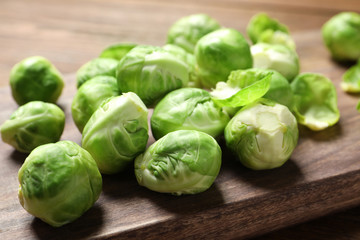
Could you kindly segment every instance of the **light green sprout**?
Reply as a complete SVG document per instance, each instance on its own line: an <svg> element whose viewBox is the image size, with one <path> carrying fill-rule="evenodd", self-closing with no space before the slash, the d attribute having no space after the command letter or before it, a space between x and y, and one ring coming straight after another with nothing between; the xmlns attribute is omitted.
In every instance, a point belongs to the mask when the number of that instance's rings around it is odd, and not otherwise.
<svg viewBox="0 0 360 240"><path fill-rule="evenodd" d="M214 137L217 137L223 134L223 130L230 119L223 109L215 104L212 100L209 92L205 90L197 88L183 88L174 91L165 96L157 105L155 108L151 118L151 127L153 135L156 140L170 132L183 129L186 130L196 130L204 132Z"/></svg>
<svg viewBox="0 0 360 240"><path fill-rule="evenodd" d="M295 50L295 42L291 37L287 26L274 19L270 17L265 13L259 13L252 17L247 27L247 31L248 35L253 43L255 44L259 42L263 42L273 44L281 44Z"/></svg>
<svg viewBox="0 0 360 240"><path fill-rule="evenodd" d="M153 105L169 92L179 88L187 86L189 77L188 66L186 63L171 53L159 47L151 46L138 46L134 48L120 60L117 71L117 77L119 90L122 92L135 92L148 107Z"/></svg>
<svg viewBox="0 0 360 240"><path fill-rule="evenodd" d="M173 44L183 48L189 53L193 53L196 44L200 38L213 31L221 28L220 24L216 20L205 14L194 14L182 18L173 24L169 30L167 37L167 43Z"/></svg>
<svg viewBox="0 0 360 240"><path fill-rule="evenodd" d="M64 129L65 119L65 114L59 107L54 104L40 101L31 101L19 107L11 116L9 120L5 121L1 127L1 134L2 140L12 146L20 152L29 153L35 148L43 144L57 142L60 138Z"/></svg>
<svg viewBox="0 0 360 240"><path fill-rule="evenodd" d="M330 19L323 25L322 30L323 39L326 46L335 60L342 61L357 61L360 57L360 14L353 12L342 12L337 14Z"/></svg>
<svg viewBox="0 0 360 240"><path fill-rule="evenodd" d="M31 152L18 172L18 177L20 185L18 194L19 200L24 209L31 214L54 227L58 227L71 222L78 218L91 207L98 199L102 189L102 178L94 160L89 153L73 142L69 141L59 141L61 142L46 144L38 147Z"/></svg>
<svg viewBox="0 0 360 240"><path fill-rule="evenodd" d="M81 88L79 87L85 82L97 76L110 76L115 77L116 74L115 74L118 63L118 60L113 59L109 58L96 58L86 63L80 67L76 74L77 84L77 88Z"/></svg>
<svg viewBox="0 0 360 240"><path fill-rule="evenodd" d="M215 87L216 83L222 81L226 81L231 71L241 69L252 68L253 62L249 45L241 33L236 30L227 28L224 28L210 33L201 38L196 45L195 49L196 67L196 74L205 88L211 88Z"/></svg>
<svg viewBox="0 0 360 240"><path fill-rule="evenodd" d="M131 43L117 43L119 44L114 44L109 46L102 51L99 57L100 58L109 58L117 60L121 60L130 50L137 46L137 44Z"/></svg>
<svg viewBox="0 0 360 240"><path fill-rule="evenodd" d="M175 195L188 194L194 194L202 192L208 189L214 182L220 170L221 164L221 149L216 140L206 133L194 130L179 130L170 133L161 138L149 147L146 152L138 156L135 161L135 173L137 180L140 185L157 192L170 193Z"/></svg>
<svg viewBox="0 0 360 240"><path fill-rule="evenodd" d="M355 93L359 93L360 91L360 59L359 59L356 65L353 66L344 73L342 77L341 88L346 92Z"/></svg>
<svg viewBox="0 0 360 240"><path fill-rule="evenodd" d="M337 96L334 84L327 78L321 74L311 73L302 73L295 78L291 85L292 90L294 94L294 106L293 111L299 123L306 126L312 130L319 131L331 126L337 123L340 117L339 110L337 106Z"/></svg>
<svg viewBox="0 0 360 240"><path fill-rule="evenodd" d="M117 81L114 77L106 76L97 76L87 81L79 88L74 97L72 102L71 109L72 117L76 125L81 133L87 122L95 111L101 104L105 100L110 97L116 96L120 95L118 88Z"/></svg>
<svg viewBox="0 0 360 240"><path fill-rule="evenodd" d="M10 73L10 83L12 95L16 102L20 105L24 104L31 101L41 101L55 103L61 94L62 90L64 86L64 82L60 73L50 61L43 57L38 56L34 56L25 59L15 65L12 69Z"/></svg>
<svg viewBox="0 0 360 240"><path fill-rule="evenodd" d="M244 107L233 117L226 127L224 133L227 147L235 154L243 165L254 170L260 170L276 168L282 166L290 157L297 144L298 138L298 131L297 122L294 116L287 107L267 99L261 99Z"/></svg>
<svg viewBox="0 0 360 240"><path fill-rule="evenodd" d="M148 139L148 111L146 107L139 97L135 93L129 92L119 96L110 98L103 103L93 114L85 126L82 136L82 147L91 153L97 164L101 173L110 174L116 173L122 171L125 167L131 163L134 158L145 150Z"/></svg>
<svg viewBox="0 0 360 240"><path fill-rule="evenodd" d="M277 44L257 43L251 47L251 52L254 62L254 68L269 69L275 70L284 76L287 80L291 82L299 73L300 66L299 65L299 58L296 52L285 46Z"/></svg>

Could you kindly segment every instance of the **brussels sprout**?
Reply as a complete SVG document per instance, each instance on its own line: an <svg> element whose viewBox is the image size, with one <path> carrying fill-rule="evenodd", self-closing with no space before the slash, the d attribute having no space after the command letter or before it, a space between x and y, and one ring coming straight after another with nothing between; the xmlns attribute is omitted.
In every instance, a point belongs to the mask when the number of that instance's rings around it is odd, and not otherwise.
<svg viewBox="0 0 360 240"><path fill-rule="evenodd" d="M114 77L106 76L97 76L87 81L79 88L74 97L72 103L71 107L72 117L76 125L80 132L82 132L84 127L91 116L94 112L101 104L105 100L110 97L116 96L120 95L118 88L117 81Z"/></svg>
<svg viewBox="0 0 360 240"><path fill-rule="evenodd" d="M99 197L102 189L102 178L94 160L88 152L75 143L70 141L59 141L61 142L46 144L38 147L31 152L18 172L18 177L20 185L18 194L19 200L24 209L34 216L55 227L59 227L77 219L93 205Z"/></svg>
<svg viewBox="0 0 360 240"><path fill-rule="evenodd" d="M157 192L170 193L175 195L188 194L194 194L205 191L212 185L220 170L221 164L221 149L215 139L205 133L194 130L179 130L170 133L161 138L149 147L146 152L138 156L135 160L135 173L137 180L140 185Z"/></svg>
<svg viewBox="0 0 360 240"><path fill-rule="evenodd" d="M257 43L251 47L251 53L253 58L254 64L254 68L269 69L276 70L285 77L288 81L292 81L299 73L299 59L297 53L289 48L285 46L277 44Z"/></svg>
<svg viewBox="0 0 360 240"><path fill-rule="evenodd" d="M322 130L337 123L339 119L340 115L337 105L337 96L335 87L331 81L323 75L314 73L302 73L295 78L291 85L292 90L294 94L294 104L293 111L299 123L313 130Z"/></svg>
<svg viewBox="0 0 360 240"><path fill-rule="evenodd" d="M226 113L212 101L210 93L205 90L197 88L182 88L174 91L165 96L157 105L154 110L151 120L151 125L153 136L158 139L170 132L183 129L186 130L196 130L204 132L214 137L221 135L226 125L230 119Z"/></svg>
<svg viewBox="0 0 360 240"><path fill-rule="evenodd" d="M258 42L262 42L272 44L278 44L283 45L293 50L297 49L294 41L289 34L284 32L271 30L272 29L268 29L263 32L258 40Z"/></svg>
<svg viewBox="0 0 360 240"><path fill-rule="evenodd" d="M121 60L130 50L136 46L137 46L137 44L129 43L121 43L117 44L111 45L102 51L99 57L100 58L109 58L117 60Z"/></svg>
<svg viewBox="0 0 360 240"><path fill-rule="evenodd" d="M187 52L182 48L176 45L171 44L167 44L162 48L164 49L177 57L182 60L187 64L188 68L189 75L189 79L187 87L196 87L200 88L201 86L195 74L195 56L192 54Z"/></svg>
<svg viewBox="0 0 360 240"><path fill-rule="evenodd" d="M220 24L216 20L205 14L195 14L189 16L183 17L173 24L169 30L167 37L167 43L173 44L183 48L189 53L193 53L196 44L199 39L209 33L221 28Z"/></svg>
<svg viewBox="0 0 360 240"><path fill-rule="evenodd" d="M195 49L196 67L197 72L196 73L204 87L209 88L215 87L216 83L220 81L226 81L231 71L241 69L251 68L253 63L249 45L241 33L236 30L227 28L224 28L208 34L201 38L196 45Z"/></svg>
<svg viewBox="0 0 360 240"><path fill-rule="evenodd" d="M343 12L334 16L323 25L322 30L323 39L326 46L335 60L342 61L355 61L360 58L360 14L353 12Z"/></svg>
<svg viewBox="0 0 360 240"><path fill-rule="evenodd" d="M93 114L85 126L82 136L82 147L91 153L97 164L101 173L110 174L119 172L125 168L136 156L145 151L146 146L148 139L148 120L147 122L148 113L147 109L141 100L136 94L130 92L119 96L110 98L103 103Z"/></svg>
<svg viewBox="0 0 360 240"><path fill-rule="evenodd" d="M243 165L254 170L260 170L276 168L282 166L289 158L297 144L298 138L298 129L296 119L287 107L267 99L261 99L242 108L230 121L226 127L224 133L227 147L233 151Z"/></svg>
<svg viewBox="0 0 360 240"><path fill-rule="evenodd" d="M42 101L48 102L55 103L61 94L64 84L64 82L59 72L52 63L43 57L38 56L34 56L25 59L15 65L12 69L10 75L10 84L13 97L17 103L17 104L22 105L28 102L37 100Z"/></svg>
<svg viewBox="0 0 360 240"><path fill-rule="evenodd" d="M211 93L215 102L221 105L231 107L238 107L246 105L256 100L261 97L267 98L275 101L290 108L292 107L292 102L293 94L289 83L286 78L276 71L270 70L252 68L252 69L232 71L227 82L219 82L216 87Z"/></svg>
<svg viewBox="0 0 360 240"><path fill-rule="evenodd" d="M40 101L32 101L19 107L11 116L9 120L5 121L1 127L1 136L3 141L11 145L20 152L28 153L38 146L48 143L57 142L60 138L64 129L65 119L65 114L59 107L54 104Z"/></svg>
<svg viewBox="0 0 360 240"><path fill-rule="evenodd" d="M271 33L277 34L278 33L284 33L288 35L289 33L288 29L285 25L280 23L275 19L271 18L265 13L259 13L252 17L248 24L247 29L247 33L251 40L254 44L260 42L262 40L264 32L271 30ZM267 34L270 34L270 32L267 32Z"/></svg>
<svg viewBox="0 0 360 240"><path fill-rule="evenodd" d="M189 77L188 66L186 63L167 51L159 47L149 46L136 46L119 62L117 74L118 85L121 92L133 92L137 94L147 106L153 105L165 95L169 92L176 89L187 86Z"/></svg>
<svg viewBox="0 0 360 240"><path fill-rule="evenodd" d="M78 88L85 82L97 76L110 76L115 77L115 74L118 63L118 61L114 59L108 58L96 58L81 66L77 72L76 76L77 82L77 88Z"/></svg>
<svg viewBox="0 0 360 240"><path fill-rule="evenodd" d="M349 92L356 93L360 92L360 59L359 59L356 65L353 66L344 73L342 77L341 87L344 91Z"/></svg>

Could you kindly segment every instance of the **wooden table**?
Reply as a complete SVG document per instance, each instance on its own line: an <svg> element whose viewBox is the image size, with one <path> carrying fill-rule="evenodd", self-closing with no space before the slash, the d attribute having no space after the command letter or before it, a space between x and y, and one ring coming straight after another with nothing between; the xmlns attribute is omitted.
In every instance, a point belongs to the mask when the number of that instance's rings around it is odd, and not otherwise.
<svg viewBox="0 0 360 240"><path fill-rule="evenodd" d="M296 43L301 62L301 72L319 72L331 78L337 88L341 118L337 125L321 132L314 132L300 127L300 141L291 159L281 168L269 171L251 171L241 166L228 151L224 151L222 170L214 185L207 191L198 195L177 197L152 192L137 185L131 168L127 172L111 176L104 176L104 189L99 201L83 216L75 222L57 229L52 228L24 211L17 200L17 172L26 156L15 151L9 146L0 141L0 239L66 239L99 238L103 239L146 238L190 239L208 238L212 239L247 238L264 235L258 239L360 239L360 160L360 114L354 109L360 96L344 94L339 87L341 76L347 68L332 61L322 42L320 29L323 23L336 13L349 10L360 12L359 0L304 0L300 1L270 0L229 0L219 1L211 0L153 1L137 0L133 1L105 0L74 1L66 0L0 0L0 123L7 119L17 106L11 97L8 85L9 72L14 64L27 56L40 55L46 57L63 73L66 81L66 88L59 101L67 115L66 128L62 138L80 143L81 138L72 121L69 107L75 91L75 72L84 63L97 56L104 47L117 42L131 42L161 46L165 43L167 31L173 22L185 15L202 12L211 15L224 26L237 29L245 35L246 26L251 16L259 12L266 12L288 26ZM315 218L319 219L304 223Z"/></svg>

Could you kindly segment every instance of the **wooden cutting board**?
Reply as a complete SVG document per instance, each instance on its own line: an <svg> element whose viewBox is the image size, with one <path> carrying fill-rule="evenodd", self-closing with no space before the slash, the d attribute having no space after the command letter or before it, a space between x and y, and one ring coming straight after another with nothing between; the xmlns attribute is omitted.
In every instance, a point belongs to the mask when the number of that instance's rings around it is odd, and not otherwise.
<svg viewBox="0 0 360 240"><path fill-rule="evenodd" d="M355 108L360 96L345 94L339 87L341 76L348 67L338 64L331 60L327 51L322 43L319 25L329 16L335 13L337 8L353 6L351 0L340 6L336 4L323 7L321 1L303 1L297 5L291 3L283 4L276 0L272 1L275 5L258 1L253 2L228 0L221 3L201 0L197 3L188 2L187 7L160 1L154 1L153 5L145 1L123 2L129 13L149 15L149 10L159 7L164 11L154 19L149 19L154 22L173 16L171 20L190 13L204 11L218 19L226 26L237 28L243 32L249 17L259 11L264 9L275 14L277 10L294 14L278 14L282 21L289 25L295 39L303 71L310 71L324 74L332 80L337 88L339 107L341 115L339 123L325 131L316 132L300 127L300 141L290 160L281 168L265 171L254 171L247 169L237 162L221 142L223 149L223 162L221 171L213 186L207 191L199 194L179 197L152 192L138 185L131 167L121 174L103 177L103 192L93 208L76 221L60 228L53 228L30 215L22 208L17 199L18 184L17 173L26 156L13 150L11 146L0 142L0 239L77 239L88 238L111 239L132 239L155 238L184 239L251 237L321 216L360 204L360 115ZM70 112L71 102L76 90L74 74L65 74L66 86L58 104L66 112L66 126L61 140L71 140L80 144L81 137L72 120ZM126 28L128 39L134 37L134 41L162 45L163 37L153 37L152 32L164 34L168 26L151 29L144 20L133 32ZM4 122L17 107L11 96L9 86L0 87L0 123ZM93 0L89 5L98 19L102 19L101 11L107 10L115 18L112 6L120 8L115 1L107 1L106 9L99 1ZM75 48L91 52L90 42L86 42L84 37L73 46L68 44L69 49ZM43 39L52 39L53 34L62 39L73 38L60 31L42 35ZM43 1L31 1L37 3L38 9L42 8L47 14L56 16L57 12L40 4ZM64 19L60 24L68 24L67 28L71 30L74 25ZM149 32L149 35L136 35L137 31ZM66 4L57 0L57 9ZM64 61L63 66L74 60L69 58ZM26 11L12 2L18 11ZM236 16L241 20L241 24L233 21ZM81 7L76 4L70 12ZM318 18L318 14L322 14L326 17ZM9 46L14 43L3 41ZM204 3L211 4L200 8ZM30 43L36 40L29 38ZM104 26L104 32L109 30ZM151 137L149 144L153 142Z"/></svg>

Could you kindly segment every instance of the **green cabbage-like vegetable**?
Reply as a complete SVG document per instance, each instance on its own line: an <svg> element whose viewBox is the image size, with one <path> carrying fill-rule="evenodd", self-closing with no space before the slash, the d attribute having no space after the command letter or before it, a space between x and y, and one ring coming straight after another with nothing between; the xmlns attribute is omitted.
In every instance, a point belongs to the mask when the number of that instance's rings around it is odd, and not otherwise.
<svg viewBox="0 0 360 240"><path fill-rule="evenodd" d="M285 77L288 81L292 81L299 73L300 66L299 65L299 57L295 51L283 45L262 43L257 43L251 47L251 52L254 62L254 68L269 69L276 70Z"/></svg>
<svg viewBox="0 0 360 240"><path fill-rule="evenodd" d="M153 46L138 46L134 48L120 60L117 71L117 77L119 89L122 92L135 92L147 106L153 105L165 95L169 92L179 88L187 86L189 77L188 66L185 62L162 48Z"/></svg>
<svg viewBox="0 0 360 240"><path fill-rule="evenodd" d="M287 107L267 99L261 99L244 107L233 117L226 127L224 133L227 147L235 154L243 165L254 170L260 170L276 168L282 166L290 157L297 144L298 138L298 129L296 120L294 116Z"/></svg>
<svg viewBox="0 0 360 240"><path fill-rule="evenodd" d="M97 76L81 85L81 86L76 93L73 99L71 107L72 117L76 125L80 132L81 132L89 119L94 112L101 104L105 100L110 97L116 96L120 95L118 88L117 81L114 77L106 76Z"/></svg>
<svg viewBox="0 0 360 240"><path fill-rule="evenodd" d="M286 25L283 24L278 21L277 20L270 17L265 13L260 13L255 15L250 19L250 20L247 27L247 33L253 43L255 44L259 42L263 42L261 40L268 38L270 36L264 37L263 35L266 31L266 34L274 34L283 33L287 35L289 35L289 31Z"/></svg>
<svg viewBox="0 0 360 240"><path fill-rule="evenodd" d="M20 169L18 175L20 186L18 194L19 200L25 210L34 216L55 227L59 227L63 225L71 222L78 218L92 206L99 197L102 189L102 178L94 160L89 153L73 142L69 141L59 141L61 142L46 144L38 147L31 152Z"/></svg>
<svg viewBox="0 0 360 240"><path fill-rule="evenodd" d="M64 129L65 119L65 114L59 107L54 104L40 101L31 101L19 107L11 116L9 120L5 121L1 127L1 136L3 141L11 145L20 152L29 153L35 148L43 144L57 142L60 138Z"/></svg>
<svg viewBox="0 0 360 240"><path fill-rule="evenodd" d="M114 44L109 46L102 51L99 57L100 58L109 58L117 60L121 60L130 50L137 46L137 44L131 43L117 43L119 44Z"/></svg>
<svg viewBox="0 0 360 240"><path fill-rule="evenodd" d="M323 25L322 30L323 41L334 59L340 61L357 61L360 57L360 14L353 12L341 12L330 19Z"/></svg>
<svg viewBox="0 0 360 240"><path fill-rule="evenodd" d="M287 33L280 31L275 31L271 29L268 29L263 32L258 40L258 42L260 42L272 44L278 44L283 45L293 50L297 49L296 48L296 45L294 41L291 36Z"/></svg>
<svg viewBox="0 0 360 240"><path fill-rule="evenodd" d="M360 92L360 58L356 65L353 66L344 73L342 77L341 88L346 92L356 93Z"/></svg>
<svg viewBox="0 0 360 240"><path fill-rule="evenodd" d="M80 67L76 74L77 84L77 88L78 88L85 82L97 76L110 76L115 77L115 74L118 63L118 61L114 59L108 58L96 58L86 63Z"/></svg>
<svg viewBox="0 0 360 240"><path fill-rule="evenodd" d="M339 110L337 106L337 96L335 87L331 81L323 75L314 73L302 73L295 78L291 85L292 90L294 94L294 106L293 111L299 123L306 126L311 129L316 131L324 129L337 123L340 117Z"/></svg>
<svg viewBox="0 0 360 240"><path fill-rule="evenodd" d="M273 70L269 70L252 68L252 69L232 71L227 81L228 82L221 82L217 83L216 88L210 93L214 98L213 100L218 104L222 106L236 108L232 112L233 112L240 107L248 104L262 97L273 100L290 108L292 107L292 102L293 94L289 82L279 73ZM228 112L229 108L227 108Z"/></svg>
<svg viewBox="0 0 360 240"><path fill-rule="evenodd" d="M137 95L131 92L119 96L110 98L103 103L93 114L85 126L82 136L82 147L91 153L97 164L101 173L110 174L119 172L129 165L136 156L145 151L146 146L148 139L148 111L145 105Z"/></svg>
<svg viewBox="0 0 360 240"><path fill-rule="evenodd" d="M145 153L138 156L135 161L135 174L139 184L151 190L164 193L169 193L177 195L186 194L193 194L202 192L208 189L214 182L220 170L221 164L221 149L216 140L209 135L205 133L194 130L177 130L166 135L157 141L148 148Z"/></svg>
<svg viewBox="0 0 360 240"><path fill-rule="evenodd" d="M224 112L222 108L213 103L210 93L205 90L197 88L182 88L174 91L165 96L157 105L154 110L151 120L151 127L153 135L157 140L168 133L178 130L196 130L204 132L214 137L216 137L223 134L223 130L230 119L228 115Z"/></svg>
<svg viewBox="0 0 360 240"><path fill-rule="evenodd" d="M41 101L55 103L61 94L62 90L64 86L64 82L59 71L55 67L50 61L43 57L38 56L34 56L25 59L15 65L12 69L10 73L10 83L12 95L16 102L20 105L24 104L31 101Z"/></svg>
<svg viewBox="0 0 360 240"><path fill-rule="evenodd" d="M171 26L168 33L167 38L167 43L173 44L178 46L184 49L189 53L193 53L196 44L199 39L209 33L221 28L220 24L216 20L205 14L193 14L180 19Z"/></svg>
<svg viewBox="0 0 360 240"><path fill-rule="evenodd" d="M216 83L222 81L226 81L231 71L241 69L252 68L253 62L249 45L241 33L236 30L227 28L223 28L210 33L201 38L196 45L195 49L196 67L196 73L204 87L209 88L215 87Z"/></svg>
<svg viewBox="0 0 360 240"><path fill-rule="evenodd" d="M182 60L187 64L189 75L189 80L187 86L188 87L201 87L201 86L196 76L195 71L195 56L192 54L186 51L182 48L176 45L172 44L167 44L162 48L171 53L178 58Z"/></svg>

